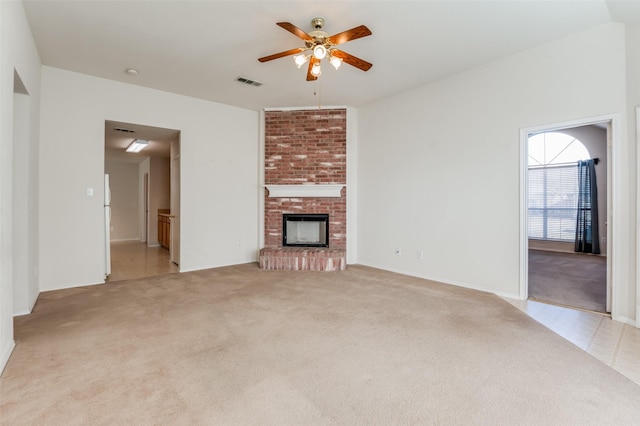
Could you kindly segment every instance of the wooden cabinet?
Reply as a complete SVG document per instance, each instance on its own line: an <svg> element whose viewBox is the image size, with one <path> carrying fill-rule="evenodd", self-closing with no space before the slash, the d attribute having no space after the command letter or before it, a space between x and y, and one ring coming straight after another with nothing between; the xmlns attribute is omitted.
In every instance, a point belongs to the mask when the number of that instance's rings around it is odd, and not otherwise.
<svg viewBox="0 0 640 426"><path fill-rule="evenodd" d="M161 246L169 250L170 244L170 215L167 213L162 213L158 212L158 241Z"/></svg>

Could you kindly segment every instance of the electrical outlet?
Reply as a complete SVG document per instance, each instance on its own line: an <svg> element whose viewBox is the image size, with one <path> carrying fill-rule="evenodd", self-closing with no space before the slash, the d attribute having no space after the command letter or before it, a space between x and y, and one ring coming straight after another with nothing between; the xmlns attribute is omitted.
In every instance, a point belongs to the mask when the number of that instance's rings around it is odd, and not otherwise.
<svg viewBox="0 0 640 426"><path fill-rule="evenodd" d="M402 252L400 248L396 248L395 253L397 256L401 256Z"/></svg>
<svg viewBox="0 0 640 426"><path fill-rule="evenodd" d="M423 250L418 250L417 253L417 259L419 260L423 260L424 258L424 254Z"/></svg>

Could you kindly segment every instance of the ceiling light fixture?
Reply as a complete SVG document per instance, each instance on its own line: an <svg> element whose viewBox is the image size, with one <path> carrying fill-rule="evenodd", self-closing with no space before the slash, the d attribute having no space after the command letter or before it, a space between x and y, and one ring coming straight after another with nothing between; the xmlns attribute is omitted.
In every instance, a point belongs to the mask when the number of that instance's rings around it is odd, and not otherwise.
<svg viewBox="0 0 640 426"><path fill-rule="evenodd" d="M311 69L311 74L316 77L320 76L321 74L321 67L319 62L313 65Z"/></svg>
<svg viewBox="0 0 640 426"><path fill-rule="evenodd" d="M357 39L371 35L371 31L366 26L362 25L337 34L331 35L322 30L325 23L324 18L315 18L310 22L313 30L307 33L289 22L280 22L276 24L304 41L304 46L259 58L259 62L265 62L287 56L293 55L294 62L299 69L308 62L307 81L317 80L321 73L321 62L325 57L337 71L343 62L367 72L372 67L371 63L338 49L335 46Z"/></svg>
<svg viewBox="0 0 640 426"><path fill-rule="evenodd" d="M325 46L321 44L317 44L313 49L313 54L315 58L321 60L325 58L327 53L327 50Z"/></svg>
<svg viewBox="0 0 640 426"><path fill-rule="evenodd" d="M144 149L145 148L146 148L149 142L146 140L142 140L136 139L126 148L126 152L133 153L138 153Z"/></svg>
<svg viewBox="0 0 640 426"><path fill-rule="evenodd" d="M297 67L299 68L309 60L309 55L301 54L294 56L294 61Z"/></svg>
<svg viewBox="0 0 640 426"><path fill-rule="evenodd" d="M337 71L342 63L342 59L334 56L330 56L330 60L331 66L332 64Z"/></svg>
<svg viewBox="0 0 640 426"><path fill-rule="evenodd" d="M129 68L125 70L126 73L131 76L137 76L138 74L138 70L131 68Z"/></svg>

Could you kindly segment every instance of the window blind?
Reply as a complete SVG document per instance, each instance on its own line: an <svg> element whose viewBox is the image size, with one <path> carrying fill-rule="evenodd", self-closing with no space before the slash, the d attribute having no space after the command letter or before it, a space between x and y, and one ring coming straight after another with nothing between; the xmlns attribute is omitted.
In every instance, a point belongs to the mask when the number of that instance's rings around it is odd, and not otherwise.
<svg viewBox="0 0 640 426"><path fill-rule="evenodd" d="M577 165L573 163L569 165L534 167L529 168L528 189L528 230L529 238L550 240L567 241L573 242L575 239L578 195L578 172Z"/></svg>

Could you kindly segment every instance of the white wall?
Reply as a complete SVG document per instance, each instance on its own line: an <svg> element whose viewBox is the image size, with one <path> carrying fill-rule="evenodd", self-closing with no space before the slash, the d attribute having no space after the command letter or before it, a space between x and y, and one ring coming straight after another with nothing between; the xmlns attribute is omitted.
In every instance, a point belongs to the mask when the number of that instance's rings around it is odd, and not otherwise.
<svg viewBox="0 0 640 426"><path fill-rule="evenodd" d="M519 227L520 129L618 112L625 118L625 27L612 23L442 80L362 108L358 115L359 132L358 177L359 263L514 297L519 297L520 276L519 259L520 238ZM629 247L634 238L625 234L636 229L629 211L630 193L636 190L633 182L629 192L618 193L616 224L619 230L615 247ZM618 296L635 283L635 267L620 261L616 264ZM635 169L630 163L617 164L616 179L627 182ZM618 316L635 318L635 306L619 297ZM631 143L623 134L616 152L623 158ZM417 250L424 250L424 260L418 259ZM395 248L402 248L402 256L394 255Z"/></svg>
<svg viewBox="0 0 640 426"><path fill-rule="evenodd" d="M14 315L20 315L30 313L32 305L29 299L29 282L33 273L29 264L30 259L29 252L29 239L24 237L29 235L29 198L25 196L29 190L29 168L23 166L29 163L29 120L30 98L17 74L14 81L18 83L14 89L13 98L13 124L12 149L13 153L12 172L12 224L11 231L13 235L12 250L13 261L12 265L13 297L13 303ZM37 296L37 284L35 293Z"/></svg>
<svg viewBox="0 0 640 426"><path fill-rule="evenodd" d="M346 180L347 186L347 208L346 212L347 220L347 264L353 264L357 263L358 255L357 249L358 249L358 182L357 172L358 168L358 133L357 109L353 108L347 108L347 130L346 128L347 172Z"/></svg>
<svg viewBox="0 0 640 426"><path fill-rule="evenodd" d="M104 120L111 120L181 130L181 214L181 271L257 261L258 137L258 116L257 112L70 72L45 66L42 71L40 178L41 232L40 256L41 262L40 289L48 290L103 282L104 237L102 220L104 156ZM95 197L86 196L86 188L95 188ZM76 161L74 152L82 152L83 161ZM65 208L44 209L51 204Z"/></svg>
<svg viewBox="0 0 640 426"><path fill-rule="evenodd" d="M38 264L36 245L38 238L37 213L38 191L38 161L37 152L39 133L40 95L40 61L21 2L0 2L0 192L0 371L3 369L14 346L13 333L13 316L15 312L28 312L37 298L38 290L36 277ZM19 176L28 182L14 182L14 122L14 105L20 109L16 119L21 128L15 136L26 146L20 146L17 152L15 167L22 169ZM28 95L28 99L21 96L14 98L14 78L16 74ZM25 205L28 211L27 217L14 218L14 212L24 212ZM23 243L20 248L14 246L16 239ZM14 257L15 248L20 250L20 257ZM16 188L26 192L13 194ZM28 269L14 272L14 267ZM26 262L22 257L27 256ZM12 229L17 224L17 229Z"/></svg>
<svg viewBox="0 0 640 426"><path fill-rule="evenodd" d="M105 173L109 174L110 178L111 200L111 228L110 237L111 241L140 240L139 205L138 173L139 165L135 163L112 161L105 161Z"/></svg>
<svg viewBox="0 0 640 426"><path fill-rule="evenodd" d="M637 119L636 109L640 104L640 23L626 25L626 43L627 65L626 75L627 81L627 109L628 115L627 126L625 134L629 141L629 148L627 152L627 160L630 171L629 175L625 177L635 184L629 185L628 200L628 207L631 214L635 213L634 220L630 220L633 226L626 230L636 236L635 240L630 239L628 246L623 248L629 250L622 255L623 261L628 262L630 269L633 268L633 278L637 282L636 286L629 286L627 293L620 296L625 303L636 300L636 325L640 327L640 267L640 237L638 233L640 229L636 226L640 210L640 197L637 197L637 192L640 187L640 174L638 170L640 166L640 150L637 149L637 145L640 141L640 123Z"/></svg>

